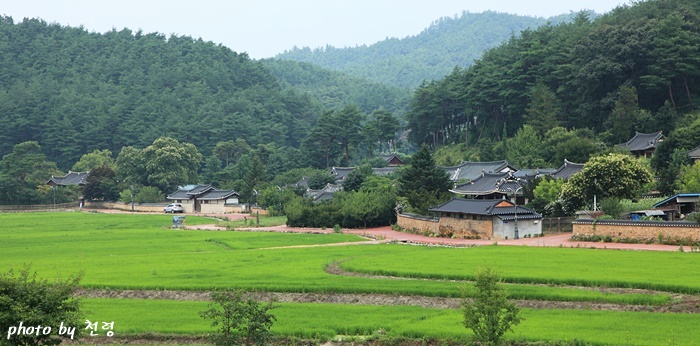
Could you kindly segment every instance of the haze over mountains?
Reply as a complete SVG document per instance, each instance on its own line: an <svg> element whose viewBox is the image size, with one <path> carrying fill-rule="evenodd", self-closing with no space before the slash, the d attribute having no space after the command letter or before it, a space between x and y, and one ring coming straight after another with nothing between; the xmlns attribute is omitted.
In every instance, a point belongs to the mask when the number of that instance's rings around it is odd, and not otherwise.
<svg viewBox="0 0 700 346"><path fill-rule="evenodd" d="M491 12L475 13L464 12L459 16L439 18L420 33L400 39L392 37L370 45L340 48L328 46L322 48L296 47L277 55L276 59L306 62L333 70L344 72L355 77L365 78L373 81L405 88L415 88L424 80L439 79L450 73L456 66L466 68L486 50L496 46L525 30L549 24L554 25L571 20L576 15L572 13L549 18L522 16L511 14ZM593 20L595 13L588 13Z"/></svg>

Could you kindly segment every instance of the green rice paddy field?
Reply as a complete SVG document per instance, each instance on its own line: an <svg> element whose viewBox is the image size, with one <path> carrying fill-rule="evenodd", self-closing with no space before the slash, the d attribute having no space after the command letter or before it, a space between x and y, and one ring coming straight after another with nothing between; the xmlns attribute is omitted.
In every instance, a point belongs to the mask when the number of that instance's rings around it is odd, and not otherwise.
<svg viewBox="0 0 700 346"><path fill-rule="evenodd" d="M84 272L82 287L91 288L132 289L205 290L229 287L260 291L285 292L367 293L458 297L476 268L486 265L494 268L503 276L511 298L545 300L660 305L672 300L670 293L700 293L700 279L695 275L700 267L700 254L578 249L491 246L475 248L451 248L408 246L395 244L324 246L312 245L363 241L358 236L338 234L306 234L188 230L170 230L171 217L162 215L79 213L56 213L0 214L0 268L3 272L29 263L44 277ZM693 340L699 339L700 314L688 314L544 309L523 311L527 319L509 337L526 340L579 340L599 344L657 345L671 343L692 345ZM332 337L337 334L367 335L383 327L392 336L461 338L467 336L458 311L404 306L374 306L283 303L275 312L279 319L272 331L284 335ZM211 330L196 314L207 304L203 302L158 300L86 299L84 304L94 320L115 320L116 332L134 334L146 332L200 334ZM406 277L401 280L328 274L323 269L332 262L341 262L343 270ZM629 293L619 294L561 285L649 288L665 292L654 294ZM188 216L187 225L212 224L214 220Z"/></svg>

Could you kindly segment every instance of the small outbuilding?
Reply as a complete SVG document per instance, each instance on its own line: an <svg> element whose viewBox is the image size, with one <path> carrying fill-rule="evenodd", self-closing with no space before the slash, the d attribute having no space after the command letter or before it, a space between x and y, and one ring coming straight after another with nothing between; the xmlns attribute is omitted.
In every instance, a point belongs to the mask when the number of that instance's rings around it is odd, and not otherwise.
<svg viewBox="0 0 700 346"><path fill-rule="evenodd" d="M489 239L514 239L542 235L542 216L531 209L516 205L512 202L507 200L483 200L455 198L428 211L439 213L438 229L440 234L451 234L455 237Z"/></svg>

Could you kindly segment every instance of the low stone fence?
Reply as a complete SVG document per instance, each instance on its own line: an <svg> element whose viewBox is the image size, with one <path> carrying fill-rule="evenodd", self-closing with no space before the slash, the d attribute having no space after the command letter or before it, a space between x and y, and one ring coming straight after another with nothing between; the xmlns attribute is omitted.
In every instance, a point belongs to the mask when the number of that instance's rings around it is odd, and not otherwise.
<svg viewBox="0 0 700 346"><path fill-rule="evenodd" d="M113 202L89 201L85 203L84 207L88 209L110 209L126 211L132 211L132 204L129 203ZM163 212L168 203L146 203L142 204L134 204L134 211L139 212Z"/></svg>
<svg viewBox="0 0 700 346"><path fill-rule="evenodd" d="M53 212L79 209L79 202L72 202L70 203L53 204L41 205L0 205L0 213L17 212Z"/></svg>
<svg viewBox="0 0 700 346"><path fill-rule="evenodd" d="M573 222L573 237L588 238L597 237L608 238L612 241L627 242L650 243L679 244L688 244L700 242L700 224L696 223L682 222L650 221L606 220L577 220Z"/></svg>
<svg viewBox="0 0 700 346"><path fill-rule="evenodd" d="M420 233L437 233L437 227L439 222L439 218L433 218L425 217L417 215L405 213L397 214L397 225L402 228L413 232Z"/></svg>

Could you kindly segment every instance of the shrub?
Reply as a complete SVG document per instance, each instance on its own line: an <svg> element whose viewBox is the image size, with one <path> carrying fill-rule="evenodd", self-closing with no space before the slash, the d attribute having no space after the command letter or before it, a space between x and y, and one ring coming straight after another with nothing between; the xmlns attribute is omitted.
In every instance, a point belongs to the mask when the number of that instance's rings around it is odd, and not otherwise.
<svg viewBox="0 0 700 346"><path fill-rule="evenodd" d="M38 279L36 272L31 273L30 266L25 266L16 276L12 268L6 273L0 274L0 344L19 345L57 345L61 343L61 339L57 338L55 333L47 335L14 335L7 337L11 327L18 327L21 322L25 327L34 326L51 326L57 332L61 325L74 331L73 337L78 336L83 329L82 315L79 300L72 296L82 278L82 274L71 276L64 280L59 277L51 283L44 279Z"/></svg>
<svg viewBox="0 0 700 346"><path fill-rule="evenodd" d="M522 319L519 315L519 308L507 299L507 293L504 288L500 285L500 277L494 271L487 267L477 271L475 287L476 287L475 298L473 302L468 301L465 296L462 300L463 313L464 317L464 327L471 329L474 333L474 337L480 342L486 345L499 345L504 334L512 329L512 326L519 324Z"/></svg>
<svg viewBox="0 0 700 346"><path fill-rule="evenodd" d="M198 313L202 318L212 320L212 327L218 327L218 332L211 336L211 341L217 346L240 345L264 345L271 337L270 329L276 317L267 311L276 307L271 302L262 306L258 301L245 297L245 292L241 290L227 290L225 291L216 291L211 293L212 302L208 304L209 309Z"/></svg>

